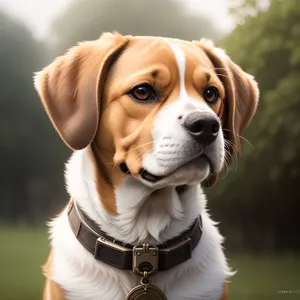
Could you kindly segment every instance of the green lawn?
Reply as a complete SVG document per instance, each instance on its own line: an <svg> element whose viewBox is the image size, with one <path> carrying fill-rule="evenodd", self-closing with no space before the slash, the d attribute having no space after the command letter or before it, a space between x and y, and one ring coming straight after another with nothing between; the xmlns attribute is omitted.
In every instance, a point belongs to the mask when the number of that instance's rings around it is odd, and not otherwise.
<svg viewBox="0 0 300 300"><path fill-rule="evenodd" d="M230 295L229 300L300 300L300 255L295 256L291 255L282 256L269 254L271 255L258 256L242 255L228 255L230 259L230 263L234 270L239 270L232 279L229 288Z"/></svg>
<svg viewBox="0 0 300 300"><path fill-rule="evenodd" d="M47 228L30 229L26 228L22 229L20 228L0 227L0 300L33 300L42 299L43 282L43 278L41 274L41 267L46 260L49 247L47 237Z"/></svg>
<svg viewBox="0 0 300 300"><path fill-rule="evenodd" d="M40 267L45 261L49 250L47 238L46 229L26 229L4 227L0 227L0 300L36 300L41 299L43 284L43 278L41 274ZM248 255L229 255L230 262L234 269L238 269L238 273L232 278L232 282L229 287L230 296L228 300L300 300L300 256L280 256L268 255L256 257Z"/></svg>

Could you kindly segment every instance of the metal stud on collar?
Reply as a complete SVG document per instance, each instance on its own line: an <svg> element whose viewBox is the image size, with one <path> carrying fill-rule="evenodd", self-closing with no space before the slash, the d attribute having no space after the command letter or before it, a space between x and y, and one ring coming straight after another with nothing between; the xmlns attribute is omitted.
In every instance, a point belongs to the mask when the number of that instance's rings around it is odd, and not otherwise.
<svg viewBox="0 0 300 300"><path fill-rule="evenodd" d="M143 244L142 246L138 246L134 247L133 252L133 272L138 275L142 276L142 278L139 285L133 288L127 295L125 300L168 300L165 294L158 286L152 285L150 280L149 275L155 275L157 271L158 267L158 248L155 246L149 246L149 244Z"/></svg>
<svg viewBox="0 0 300 300"><path fill-rule="evenodd" d="M141 246L135 246L133 249L133 267L132 269L134 273L140 276L144 276L145 272L147 273L147 276L152 276L156 274L158 270L158 247L154 246L150 246L149 244L144 244Z"/></svg>

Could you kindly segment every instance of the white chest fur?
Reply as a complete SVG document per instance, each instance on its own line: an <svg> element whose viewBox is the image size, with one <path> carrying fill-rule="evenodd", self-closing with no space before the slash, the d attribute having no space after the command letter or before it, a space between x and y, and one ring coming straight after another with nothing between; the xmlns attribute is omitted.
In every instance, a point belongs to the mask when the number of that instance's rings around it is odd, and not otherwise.
<svg viewBox="0 0 300 300"><path fill-rule="evenodd" d="M94 181L93 167L88 154L89 148L74 153L67 166L66 175L68 190L74 201L95 221L110 235L119 240L134 244L143 242L154 243L160 243L177 235L191 224L197 215L201 214L203 222L203 232L200 242L193 252L191 259L182 264L167 271L159 273L153 277L152 283L164 290L168 298L172 300L204 299L209 300L216 300L220 298L224 283L231 274L222 249L222 238L206 210L206 199L199 186L190 187L187 191L180 195L171 187L158 191L153 191L131 178L126 179L122 185L116 191L117 208L119 213L119 217L113 217L104 210L98 198ZM93 256L78 242L69 225L66 211L51 223L51 243L54 252L53 263L53 280L60 284L65 290L67 299L74 300L124 300L129 290L139 283L140 278L129 271L122 271L95 260Z"/></svg>

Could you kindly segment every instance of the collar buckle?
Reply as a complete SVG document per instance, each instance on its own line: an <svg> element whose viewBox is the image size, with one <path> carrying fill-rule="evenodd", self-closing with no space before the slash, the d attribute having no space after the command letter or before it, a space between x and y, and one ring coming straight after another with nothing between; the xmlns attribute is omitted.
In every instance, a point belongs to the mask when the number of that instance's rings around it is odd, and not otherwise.
<svg viewBox="0 0 300 300"><path fill-rule="evenodd" d="M133 249L133 256L132 263L133 261L132 269L134 273L140 276L144 276L145 272L146 272L148 276L152 276L156 274L158 270L159 252L159 251L158 247L154 246L150 246L149 244L144 244L141 246L135 246Z"/></svg>

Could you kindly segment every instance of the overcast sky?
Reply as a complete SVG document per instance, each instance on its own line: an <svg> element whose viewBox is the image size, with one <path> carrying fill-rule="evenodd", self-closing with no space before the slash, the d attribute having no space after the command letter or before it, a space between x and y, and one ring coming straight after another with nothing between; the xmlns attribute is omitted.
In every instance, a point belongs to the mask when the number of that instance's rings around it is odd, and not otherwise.
<svg viewBox="0 0 300 300"><path fill-rule="evenodd" d="M26 23L26 24L33 32L37 38L42 38L46 37L50 30L52 22L58 14L62 13L67 6L73 1L71 0L0 0L0 9L5 11L10 14ZM227 0L175 0L178 1L184 1L189 8L198 13L202 14L204 13L212 18L220 28L220 30L227 32L232 29L233 23L232 19L227 14ZM101 1L108 1L106 0L98 0ZM87 4L88 0L86 0Z"/></svg>

